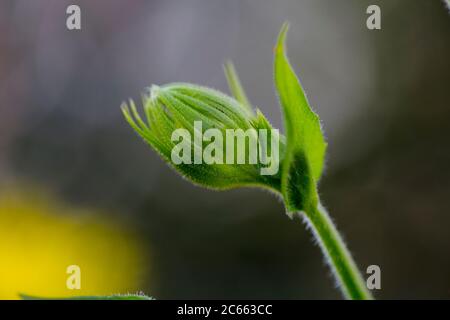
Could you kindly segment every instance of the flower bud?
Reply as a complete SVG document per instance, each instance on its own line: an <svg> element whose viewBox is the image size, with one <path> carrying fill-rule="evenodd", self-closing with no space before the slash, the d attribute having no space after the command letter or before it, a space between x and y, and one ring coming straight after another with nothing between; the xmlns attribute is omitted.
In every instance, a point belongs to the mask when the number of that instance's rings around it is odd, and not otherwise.
<svg viewBox="0 0 450 320"><path fill-rule="evenodd" d="M175 83L159 87L154 85L150 89L142 98L146 121L143 120L137 111L133 101L122 105L124 116L137 133L171 165L178 172L196 184L215 189L227 189L243 186L257 186L280 191L280 158L285 147L284 140L259 110L255 112L233 98L215 90L186 83Z"/></svg>

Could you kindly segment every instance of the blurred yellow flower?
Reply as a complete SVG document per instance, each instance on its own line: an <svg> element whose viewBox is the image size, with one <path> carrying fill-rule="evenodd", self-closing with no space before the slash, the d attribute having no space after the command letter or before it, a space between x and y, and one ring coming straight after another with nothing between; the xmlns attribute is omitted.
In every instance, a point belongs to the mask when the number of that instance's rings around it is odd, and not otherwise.
<svg viewBox="0 0 450 320"><path fill-rule="evenodd" d="M134 293L139 290L148 268L146 256L146 252L136 237L109 217L90 210L72 208L56 200L52 197L32 189L25 190L22 185L18 193L19 188L0 189L0 299L17 299L20 293L43 297L62 297L88 295L105 295L130 292ZM80 267L80 289L68 289L67 282L72 273L66 273L72 264Z"/></svg>

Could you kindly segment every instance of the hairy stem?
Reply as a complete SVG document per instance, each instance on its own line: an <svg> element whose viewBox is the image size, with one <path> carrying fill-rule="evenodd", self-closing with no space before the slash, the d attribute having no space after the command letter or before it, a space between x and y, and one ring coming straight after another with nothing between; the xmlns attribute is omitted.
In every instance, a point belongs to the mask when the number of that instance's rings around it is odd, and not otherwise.
<svg viewBox="0 0 450 320"><path fill-rule="evenodd" d="M319 203L317 207L312 207L307 212L303 214L306 222L310 227L322 250L337 280L344 295L347 299L362 300L367 300L374 299L366 287L366 285L352 257L334 224L323 206Z"/></svg>

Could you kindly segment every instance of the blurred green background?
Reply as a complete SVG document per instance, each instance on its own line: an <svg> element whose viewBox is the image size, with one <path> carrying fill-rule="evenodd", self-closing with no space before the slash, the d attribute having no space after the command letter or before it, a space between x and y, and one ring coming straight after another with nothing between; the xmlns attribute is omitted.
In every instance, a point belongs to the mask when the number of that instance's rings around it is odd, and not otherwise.
<svg viewBox="0 0 450 320"><path fill-rule="evenodd" d="M382 289L373 293L378 298L450 298L450 193L449 150L450 16L442 1L272 0L103 1L0 0L0 218L7 231L0 233L2 277L11 281L0 281L0 298L12 298L15 291L31 290L35 294L77 294L64 292L65 268L49 269L64 251L72 262L81 256L68 254L74 248L63 244L76 242L88 269L118 281L100 283L89 290L89 294L140 290L157 298L256 298L295 299L340 298L319 250L300 221L289 221L280 202L264 191L250 189L216 192L195 187L175 174L139 139L123 119L119 106L125 98L137 98L148 85L185 80L227 91L221 65L227 59L233 59L252 102L266 114L275 127L283 127L272 81L272 51L279 28L286 19L292 22L288 39L289 55L314 108L322 119L329 145L326 173L320 184L323 201L349 245L363 273L371 263L382 267ZM81 7L82 31L66 30L66 6L75 3ZM378 3L382 14L382 30L366 29L366 7ZM30 229L44 225L68 232L42 231L30 236ZM66 225L85 223L89 216L96 221L76 230ZM30 221L36 211L54 218ZM61 247L48 251L52 243L61 243ZM70 219L67 223L51 225L61 219ZM95 232L96 228L116 231ZM38 252L28 259L30 250ZM119 264L129 258L129 265ZM115 227L107 227L114 219Z"/></svg>

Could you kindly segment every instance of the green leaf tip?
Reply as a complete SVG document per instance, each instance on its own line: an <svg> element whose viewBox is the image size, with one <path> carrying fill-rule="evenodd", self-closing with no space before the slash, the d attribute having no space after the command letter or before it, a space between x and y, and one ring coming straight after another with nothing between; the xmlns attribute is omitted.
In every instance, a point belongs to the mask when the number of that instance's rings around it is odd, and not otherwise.
<svg viewBox="0 0 450 320"><path fill-rule="evenodd" d="M143 294L119 294L103 296L84 296L62 297L43 297L33 296L25 294L19 294L19 297L23 300L154 300L154 298L147 296Z"/></svg>
<svg viewBox="0 0 450 320"><path fill-rule="evenodd" d="M326 144L322 132L319 118L312 110L303 89L290 64L286 55L285 44L289 25L286 21L282 27L275 47L274 72L275 84L283 114L287 144L282 170L282 192L288 212L304 211L317 205L317 183L322 173L326 148Z"/></svg>
<svg viewBox="0 0 450 320"><path fill-rule="evenodd" d="M242 86L236 70L232 62L228 60L224 65L224 70L226 77L232 96L244 106L252 113L252 107Z"/></svg>

